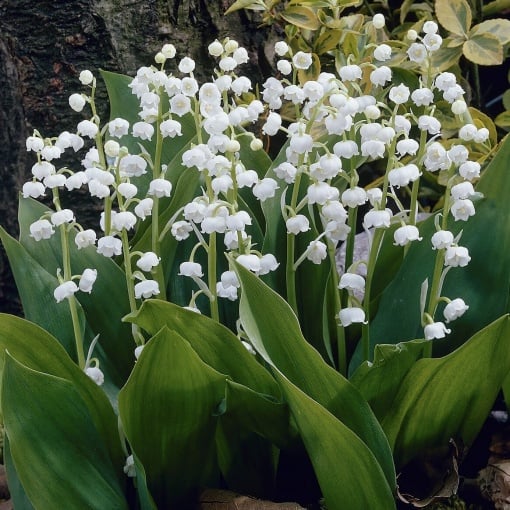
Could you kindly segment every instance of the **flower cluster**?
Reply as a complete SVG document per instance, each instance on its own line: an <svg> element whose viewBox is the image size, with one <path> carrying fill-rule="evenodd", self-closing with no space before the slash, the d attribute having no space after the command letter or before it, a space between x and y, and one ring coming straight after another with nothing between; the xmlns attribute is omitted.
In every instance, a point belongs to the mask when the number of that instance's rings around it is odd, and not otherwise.
<svg viewBox="0 0 510 510"><path fill-rule="evenodd" d="M80 82L89 89L89 94L75 93L69 97L70 108L81 113L89 104L92 116L78 123L75 133L64 132L55 138L45 138L37 132L27 139L27 149L37 154L30 181L23 185L23 197L40 198L50 190L56 210L31 223L30 234L36 241L50 239L58 228L64 241L63 267L54 296L57 302L74 299L76 291L91 292L98 271L86 267L81 275L71 275L69 241L79 250L93 248L104 257L122 256L131 310L136 312L140 300L157 296L167 298L162 241L168 235L180 243L194 242L179 265L177 278L189 278L194 288L186 307L199 312L196 300L201 294L209 300L211 316L219 321L218 298L236 301L240 284L232 265L233 260L260 276L285 268L288 302L296 311L295 280L300 265L330 263L339 327L369 323L368 301L375 262L386 232L392 231L394 244L407 250L411 243L422 241L418 223L418 199L422 174L438 174L446 186L442 213L437 216L432 246L438 260L431 286L427 286L421 304L425 339L440 338L450 331L435 316L439 302L446 302L443 313L448 324L469 309L461 298L450 299L441 295L443 281L450 268L467 266L470 258L467 248L459 244L462 238L448 230L448 219L463 223L475 214L473 182L479 177L480 164L470 158L469 144L486 144L489 132L473 123L454 73L433 73L431 58L442 42L435 22L425 22L422 36L411 30L407 36L407 59L419 76L417 87L405 82L395 82L390 62L394 49L387 43L367 45L357 64L352 56L337 65L336 73L325 72L302 79L313 65L313 56L279 41L275 46L277 77L269 77L262 85L258 98L251 80L237 71L250 57L234 40L212 41L207 50L217 62L214 78L200 85L194 76L195 62L187 56L177 61L175 46L167 43L155 57L156 66L141 67L128 85L139 104L136 121L115 117L102 127L94 105L96 79L88 70L80 73ZM279 202L287 239L285 260L277 260L273 253L263 252L254 237L259 224L247 204L258 200L260 211L272 200ZM84 229L76 221L73 211L60 206L60 192L82 188L104 203L98 230ZM283 133L288 137L280 156L267 173L247 163L264 144L253 132L258 121L263 138ZM172 209L172 215L161 224L161 211L170 204L180 175L193 175L197 185L190 201ZM461 126L455 143L443 144L441 118L436 114L439 102L445 102ZM358 214L371 242L367 260L353 260L352 250ZM57 169L56 163L66 149L77 151L88 146L77 172L65 167ZM384 168L379 185L360 186L360 170L366 164ZM163 152L190 129L196 134L178 155ZM345 272L339 275L334 254L340 241L348 245ZM137 250L133 234L143 228L150 240L150 249ZM218 252L226 251L230 266L219 274ZM384 19L378 14L372 21L375 29L384 29ZM145 340L134 329L135 340L140 350ZM295 251L306 240L301 254ZM166 70L172 61L176 71Z"/></svg>

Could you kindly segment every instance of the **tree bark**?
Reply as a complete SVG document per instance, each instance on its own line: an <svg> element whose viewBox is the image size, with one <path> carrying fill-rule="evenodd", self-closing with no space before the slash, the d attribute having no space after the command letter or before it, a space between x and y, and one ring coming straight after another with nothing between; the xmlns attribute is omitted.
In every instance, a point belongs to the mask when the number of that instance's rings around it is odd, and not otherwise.
<svg viewBox="0 0 510 510"><path fill-rule="evenodd" d="M227 16L223 14L228 6L224 0L74 0L34 1L22 0L0 0L0 162L0 177L2 184L0 191L0 224L12 235L17 236L17 210L18 194L23 182L30 178L30 168L35 161L32 153L26 153L25 139L37 128L43 136L55 136L66 129L73 133L82 117L68 108L68 98L71 93L80 90L78 75L81 70L89 69L97 75L97 70L102 69L133 75L139 66L152 64L154 55L164 43L171 42L177 47L178 57L189 55L197 62L197 79L208 79L212 73L212 66L207 54L207 46L214 39L228 37L236 40L249 51L250 61L243 71L254 80L259 81L268 69L264 51L265 32L257 27L257 22L242 10ZM20 313L21 309L3 248L0 252L0 312ZM99 89L98 96L100 102L105 106L105 89ZM103 119L107 119L107 110L99 112Z"/></svg>

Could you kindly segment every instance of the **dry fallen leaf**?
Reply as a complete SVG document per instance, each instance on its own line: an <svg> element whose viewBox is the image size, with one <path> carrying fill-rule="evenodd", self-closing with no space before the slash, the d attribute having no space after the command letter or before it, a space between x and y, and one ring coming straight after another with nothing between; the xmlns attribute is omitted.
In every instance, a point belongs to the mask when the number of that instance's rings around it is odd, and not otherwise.
<svg viewBox="0 0 510 510"><path fill-rule="evenodd" d="M418 485L430 487L426 495L417 496L413 494L406 493L406 487L399 487L397 493L400 500L417 508L423 508L435 501L439 499L448 498L457 494L459 483L458 460L459 455L458 450L453 440L450 440L450 453L445 457L433 458L421 461L420 472L425 480Z"/></svg>
<svg viewBox="0 0 510 510"><path fill-rule="evenodd" d="M296 503L276 503L260 500L247 496L240 495L229 491L214 489L207 489L200 494L199 510L306 510Z"/></svg>

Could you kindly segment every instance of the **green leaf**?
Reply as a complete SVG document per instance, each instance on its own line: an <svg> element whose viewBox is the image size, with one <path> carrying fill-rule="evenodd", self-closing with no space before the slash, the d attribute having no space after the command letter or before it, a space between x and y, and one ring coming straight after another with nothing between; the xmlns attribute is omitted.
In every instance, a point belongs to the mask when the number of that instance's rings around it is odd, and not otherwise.
<svg viewBox="0 0 510 510"><path fill-rule="evenodd" d="M456 46L448 47L448 39L446 39L444 44L439 50L434 52L431 57L431 66L435 73L443 72L458 64L459 60L462 55L462 46Z"/></svg>
<svg viewBox="0 0 510 510"><path fill-rule="evenodd" d="M268 439L280 448L286 448L296 437L296 431L289 421L289 412L287 404L273 397L256 392L245 386L228 379L225 400L225 414L234 418L238 425L259 435Z"/></svg>
<svg viewBox="0 0 510 510"><path fill-rule="evenodd" d="M140 510L157 510L156 505L148 489L147 484L146 475L144 467L138 458L134 453L133 456L136 473L136 487L139 501L140 505Z"/></svg>
<svg viewBox="0 0 510 510"><path fill-rule="evenodd" d="M9 492L12 504L15 506L16 510L35 510L24 490L18 477L15 469L10 451L8 436L4 434L3 441L3 460L6 470Z"/></svg>
<svg viewBox="0 0 510 510"><path fill-rule="evenodd" d="M128 316L126 320L137 324L149 333L153 335L163 327L174 331L188 341L203 362L220 372L229 376L236 382L244 385L260 393L279 397L279 390L274 380L267 370L250 354L235 335L228 329L219 323L207 317L183 308L172 303L151 299L144 302L136 314Z"/></svg>
<svg viewBox="0 0 510 510"><path fill-rule="evenodd" d="M327 30L320 34L315 43L314 48L314 54L321 55L336 48L342 36L342 30Z"/></svg>
<svg viewBox="0 0 510 510"><path fill-rule="evenodd" d="M179 334L164 327L146 345L128 381L119 394L119 412L124 431L134 452L145 468L148 487L158 508L181 508L192 501L198 489L205 486L215 486L219 476L214 438L217 420L216 409L224 397L226 377L204 364L188 343Z"/></svg>
<svg viewBox="0 0 510 510"><path fill-rule="evenodd" d="M6 252L16 282L16 286L21 300L25 317L29 320L41 326L58 339L61 344L70 356L76 360L76 349L74 339L74 332L68 302L56 303L52 293L59 283L55 275L51 274L36 261L30 255L24 247L0 227L0 238ZM30 278L27 278L27 271L30 267ZM80 309L80 317L83 321L83 313Z"/></svg>
<svg viewBox="0 0 510 510"><path fill-rule="evenodd" d="M463 44L463 55L469 60L480 65L500 65L503 61L503 47L498 38L490 33L470 33L469 39Z"/></svg>
<svg viewBox="0 0 510 510"><path fill-rule="evenodd" d="M274 493L278 455L278 451L269 441L254 433L249 428L239 427L238 421L224 414L219 421L216 431L216 443L218 454L218 462L222 476L230 490L260 498L269 498Z"/></svg>
<svg viewBox="0 0 510 510"><path fill-rule="evenodd" d="M375 348L373 363L364 362L352 376L350 380L359 390L370 405L379 421L386 415L391 408L403 379L416 361L422 357L424 348L427 342L423 340L415 340L394 345L388 344L378 344Z"/></svg>
<svg viewBox="0 0 510 510"><path fill-rule="evenodd" d="M510 20L501 18L497 18L484 21L478 24L473 27L471 33L474 34L482 34L489 33L496 37L502 45L508 44L510 41Z"/></svg>
<svg viewBox="0 0 510 510"><path fill-rule="evenodd" d="M390 485L376 458L364 442L351 430L312 398L300 390L275 369L275 374L299 430L312 464L328 508L333 509L347 508L354 510L363 510L374 507L383 510L395 509L396 505L392 492L394 485Z"/></svg>
<svg viewBox="0 0 510 510"><path fill-rule="evenodd" d="M499 127L508 129L509 127L510 129L510 111L508 110L498 115L495 119L495 124Z"/></svg>
<svg viewBox="0 0 510 510"><path fill-rule="evenodd" d="M506 110L510 110L510 88L503 93L503 97L502 99L503 105Z"/></svg>
<svg viewBox="0 0 510 510"><path fill-rule="evenodd" d="M3 370L4 352L8 351L14 358L27 367L33 370L61 378L71 382L75 390L87 407L97 429L109 449L112 462L118 467L120 475L123 455L121 449L117 426L117 419L109 402L103 391L73 363L59 342L48 333L39 327L24 319L5 314L0 314L0 374Z"/></svg>
<svg viewBox="0 0 510 510"><path fill-rule="evenodd" d="M311 8L304 6L289 6L285 10L279 14L286 22L303 29L312 30L316 30L320 27L320 23L316 13Z"/></svg>
<svg viewBox="0 0 510 510"><path fill-rule="evenodd" d="M225 15L230 14L235 11L243 9L260 11L258 10L266 10L264 3L260 0L237 0L225 11Z"/></svg>
<svg viewBox="0 0 510 510"><path fill-rule="evenodd" d="M440 447L448 448L449 439L462 440L461 444L470 445L477 435L490 411L503 382L510 370L510 351L507 346L510 335L510 317L504 316L476 334L460 348L445 357L434 359L429 358L417 361L402 381L395 396L393 405L387 408L387 413L382 419L382 425L393 449L397 466L403 466L415 456L430 449Z"/></svg>
<svg viewBox="0 0 510 510"><path fill-rule="evenodd" d="M78 392L70 381L31 370L7 354L2 382L2 402L6 432L9 438L11 455L19 478L35 509L59 508L64 501L66 508L80 510L84 508L101 510L105 508L120 509L128 508L121 486L107 453L103 439L99 434L87 407Z"/></svg>
<svg viewBox="0 0 510 510"><path fill-rule="evenodd" d="M471 8L466 0L436 0L435 5L435 13L440 24L447 30L457 35L466 36L471 26L472 18Z"/></svg>
<svg viewBox="0 0 510 510"><path fill-rule="evenodd" d="M242 289L240 308L240 316L243 327L255 348L265 361L279 370L294 384L338 418L367 444L378 460L391 486L395 484L393 466L386 439L368 405L354 386L331 367L327 365L316 350L303 339L297 319L288 304L258 278L240 265L235 264Z"/></svg>

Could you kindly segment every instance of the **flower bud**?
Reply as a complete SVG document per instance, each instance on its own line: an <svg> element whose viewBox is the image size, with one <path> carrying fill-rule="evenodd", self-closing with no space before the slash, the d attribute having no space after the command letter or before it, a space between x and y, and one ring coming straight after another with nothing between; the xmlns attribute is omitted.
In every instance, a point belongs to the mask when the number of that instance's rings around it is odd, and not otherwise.
<svg viewBox="0 0 510 510"><path fill-rule="evenodd" d="M208 51L211 56L220 57L222 54L224 50L223 49L223 45L217 40L208 45Z"/></svg>
<svg viewBox="0 0 510 510"><path fill-rule="evenodd" d="M104 382L104 375L100 368L96 366L92 367L89 367L85 368L84 372L85 372L87 376L99 386L103 384Z"/></svg>
<svg viewBox="0 0 510 510"><path fill-rule="evenodd" d="M172 44L166 44L162 46L161 53L166 57L164 58L170 59L174 58L176 54L176 49L174 45Z"/></svg>
<svg viewBox="0 0 510 510"><path fill-rule="evenodd" d="M93 285L97 278L97 270L88 268L83 271L83 272L80 278L79 283L79 289L83 292L91 293Z"/></svg>
<svg viewBox="0 0 510 510"><path fill-rule="evenodd" d="M118 156L120 150L120 146L119 143L113 140L109 140L105 143L104 148L104 150L106 155L113 158Z"/></svg>
<svg viewBox="0 0 510 510"><path fill-rule="evenodd" d="M378 13L373 16L372 21L374 28L378 29L382 29L385 25L385 18L383 14L379 13Z"/></svg>
<svg viewBox="0 0 510 510"><path fill-rule="evenodd" d="M74 93L76 94L72 94L69 98L69 104L72 109L77 112L81 112L83 109L86 103L86 101L82 94Z"/></svg>

